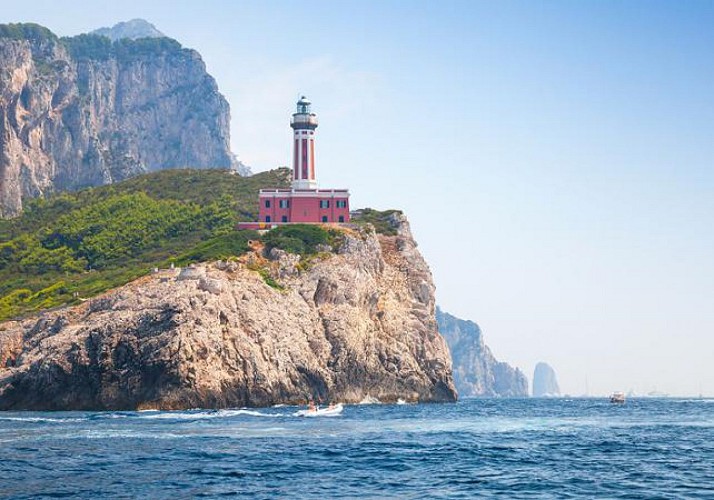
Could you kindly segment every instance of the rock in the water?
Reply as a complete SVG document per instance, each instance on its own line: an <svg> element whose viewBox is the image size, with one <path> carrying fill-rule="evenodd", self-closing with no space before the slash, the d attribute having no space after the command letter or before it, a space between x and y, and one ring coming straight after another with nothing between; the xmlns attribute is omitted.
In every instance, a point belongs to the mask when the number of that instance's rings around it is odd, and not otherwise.
<svg viewBox="0 0 714 500"><path fill-rule="evenodd" d="M440 333L444 336L451 352L454 372L454 381L460 397L479 396L528 397L528 382L526 377L519 369L511 367L508 363L497 361L484 342L481 330L476 323L459 319L437 308L437 320Z"/></svg>
<svg viewBox="0 0 714 500"><path fill-rule="evenodd" d="M533 397L555 397L560 396L560 391L555 372L553 368L546 363L540 361L535 367L533 379Z"/></svg>
<svg viewBox="0 0 714 500"><path fill-rule="evenodd" d="M436 327L433 278L413 239L407 221L401 216L395 220L396 236L377 235L369 229L345 229L344 241L334 254L323 254L295 273L293 260L276 252L272 261L257 251L240 262L203 264L182 272L182 279L167 279L157 272L75 307L49 311L32 318L0 323L0 409L64 410L259 406L304 402L309 397L356 403L369 396L382 401L454 401L456 396L448 347Z"/></svg>
<svg viewBox="0 0 714 500"><path fill-rule="evenodd" d="M48 30L36 25L0 25L0 217L17 216L26 200L55 192L112 183L144 172L170 168L232 168L245 175L249 170L232 155L229 146L229 107L198 53L169 38L122 39L115 42L99 35L83 35L61 40Z"/></svg>

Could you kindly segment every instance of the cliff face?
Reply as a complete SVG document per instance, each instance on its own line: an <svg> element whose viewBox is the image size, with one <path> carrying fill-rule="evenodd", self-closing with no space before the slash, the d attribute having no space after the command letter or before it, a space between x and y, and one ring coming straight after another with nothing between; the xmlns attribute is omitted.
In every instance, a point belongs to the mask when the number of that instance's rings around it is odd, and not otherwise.
<svg viewBox="0 0 714 500"><path fill-rule="evenodd" d="M60 40L47 30L37 26L21 37L6 26L0 33L0 217L16 216L25 200L53 192L110 183L144 172L173 167L228 168L236 162L229 149L229 107L197 52L182 48L176 41L166 38L111 41L104 37L89 35Z"/></svg>
<svg viewBox="0 0 714 500"><path fill-rule="evenodd" d="M533 397L555 397L560 396L560 391L555 372L551 366L543 362L539 362L534 369L533 384Z"/></svg>
<svg viewBox="0 0 714 500"><path fill-rule="evenodd" d="M519 369L515 369L506 363L497 361L484 342L482 332L476 323L459 319L437 308L436 316L439 330L446 340L452 355L454 382L461 397L479 396L524 397L528 396L528 382L526 377Z"/></svg>
<svg viewBox="0 0 714 500"><path fill-rule="evenodd" d="M221 262L185 269L177 276L168 274L148 276L76 307L49 312L34 318L0 324L0 409L112 409L256 406L304 402L308 396L356 403L369 395L384 401L453 401L456 397L448 348L437 330L431 273L417 249L404 216L393 216L397 236L378 236L369 229L347 230L339 248L308 263L274 248L267 260L258 249L236 262Z"/></svg>

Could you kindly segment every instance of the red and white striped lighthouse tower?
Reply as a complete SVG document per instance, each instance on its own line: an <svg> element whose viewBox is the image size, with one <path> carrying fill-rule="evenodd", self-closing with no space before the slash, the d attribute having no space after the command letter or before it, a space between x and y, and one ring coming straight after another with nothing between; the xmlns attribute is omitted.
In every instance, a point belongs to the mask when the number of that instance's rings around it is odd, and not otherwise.
<svg viewBox="0 0 714 500"><path fill-rule="evenodd" d="M290 125L294 131L293 168L293 180L292 185L293 189L317 189L317 184L315 166L315 130L318 125L317 114L310 112L311 102L303 95L297 103L297 112L292 115Z"/></svg>

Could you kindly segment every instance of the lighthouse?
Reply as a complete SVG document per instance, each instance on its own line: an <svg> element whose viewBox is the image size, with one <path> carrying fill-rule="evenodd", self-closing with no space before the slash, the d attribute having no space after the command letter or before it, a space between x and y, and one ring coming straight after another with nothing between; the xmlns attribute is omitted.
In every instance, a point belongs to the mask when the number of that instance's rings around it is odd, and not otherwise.
<svg viewBox="0 0 714 500"><path fill-rule="evenodd" d="M293 130L293 159L292 180L290 188L261 189L259 193L259 222L238 223L238 227L248 229L269 229L284 224L299 223L303 224L318 223L346 223L350 222L349 201L350 194L348 189L332 189L318 188L315 164L315 136L318 123L316 114L311 111L311 102L303 95L297 102L296 112L292 114L290 125Z"/></svg>
<svg viewBox="0 0 714 500"><path fill-rule="evenodd" d="M293 178L292 187L295 189L316 189L317 185L315 167L315 133L318 123L316 114L311 112L311 102L303 95L297 103L297 111L292 116L290 123L291 128L294 130L293 153Z"/></svg>

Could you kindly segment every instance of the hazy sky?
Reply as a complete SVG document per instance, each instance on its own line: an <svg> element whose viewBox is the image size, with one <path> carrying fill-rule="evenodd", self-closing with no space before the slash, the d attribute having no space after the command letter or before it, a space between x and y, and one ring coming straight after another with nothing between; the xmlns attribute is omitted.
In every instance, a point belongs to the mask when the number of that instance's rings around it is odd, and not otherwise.
<svg viewBox="0 0 714 500"><path fill-rule="evenodd" d="M522 368L531 379L535 363L542 360L554 366L564 392L597 394L633 389L640 393L656 390L681 395L714 394L714 1L466 1L462 2L372 1L248 2L232 1L1 1L0 22L34 21L66 36L140 16L188 47L198 49L232 107L232 149L256 171L289 164L291 131L287 123L299 93L309 95L319 116L317 170L323 187L350 187L353 207L400 208L408 214L421 249L435 274L438 301L447 312L478 322L496 356Z"/></svg>

